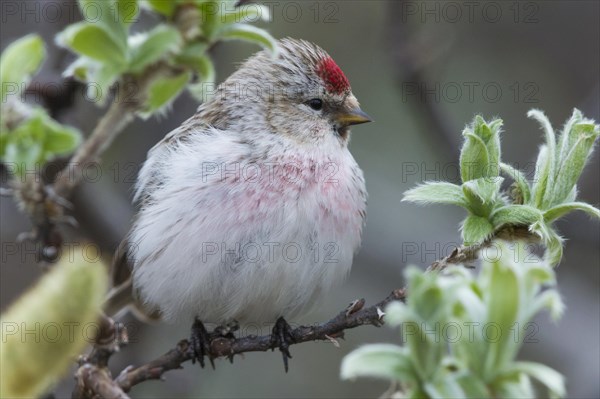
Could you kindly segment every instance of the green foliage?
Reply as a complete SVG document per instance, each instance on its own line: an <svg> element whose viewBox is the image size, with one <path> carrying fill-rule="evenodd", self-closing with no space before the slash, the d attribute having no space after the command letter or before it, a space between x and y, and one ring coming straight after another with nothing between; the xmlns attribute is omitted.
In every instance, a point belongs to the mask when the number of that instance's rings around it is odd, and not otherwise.
<svg viewBox="0 0 600 399"><path fill-rule="evenodd" d="M144 112L141 116L148 117L168 104L171 99L175 97L184 89L190 78L190 72L183 72L183 73L170 77L164 77L152 83L148 91L148 98L146 103Z"/></svg>
<svg viewBox="0 0 600 399"><path fill-rule="evenodd" d="M497 252L486 259L478 276L474 276L461 267L450 268L446 274L424 273L415 268L408 268L405 273L409 295L405 304L398 302L390 304L386 310L385 321L393 326L402 326L403 345L367 345L349 354L342 363L341 374L343 378L373 377L391 380L400 383L400 397L436 398L453 397L484 398L507 397L534 397L531 379L537 380L554 397L565 397L564 379L559 373L541 364L517 361L515 359L522 345L528 324L541 310L548 309L555 319L563 312L563 305L555 286L555 274L547 263L529 254L521 244L498 243L494 248Z"/></svg>
<svg viewBox="0 0 600 399"><path fill-rule="evenodd" d="M36 73L45 59L46 53L45 47L42 39L37 34L30 34L10 44L3 52L0 61L0 98L3 104L8 101L7 95L7 91L11 86L16 89L13 95L19 96L22 90L29 84L32 75Z"/></svg>
<svg viewBox="0 0 600 399"><path fill-rule="evenodd" d="M243 40L261 45L275 54L277 50L276 40L264 30L244 23L270 19L269 8L255 4L236 8L236 1L154 0L141 1L141 5L150 11L164 16L165 20L146 32L131 34L129 29L140 13L139 0L79 0L78 4L84 20L66 27L56 38L56 43L80 55L64 73L88 84L88 97L98 99L97 104L104 104L113 85L130 75L138 85L144 79L148 79L141 93L137 91L135 100L141 101L136 111L144 119L164 110L187 88L194 97L201 101L208 99L209 90L216 78L216 70L207 51L216 43L223 40ZM42 110L20 104L18 96L41 65L45 57L44 42L36 35L28 35L8 46L1 58L2 120L0 127L0 161L14 163L16 173L21 174L27 170L39 170L45 162L57 156L69 154L79 145L81 136L77 130L58 124ZM155 66L161 63L170 67L148 80L149 71L156 70ZM186 23L175 22L175 15L180 11L185 12Z"/></svg>
<svg viewBox="0 0 600 399"><path fill-rule="evenodd" d="M25 172L38 170L49 160L60 155L65 155L73 151L79 144L81 136L77 130L60 124L52 119L44 110L25 106L19 97L20 92L26 88L30 81L33 74L39 69L45 58L45 50L43 41L36 35L29 35L8 46L2 55L0 63L1 69L2 103L0 129L0 161L11 164L11 169L19 175ZM11 86L19 89L10 92L10 97L5 90Z"/></svg>
<svg viewBox="0 0 600 399"><path fill-rule="evenodd" d="M58 35L57 43L71 50L80 56L65 73L87 83L94 83L90 87L101 106L107 99L110 88L125 75L141 76L157 63L164 63L181 72L175 79L169 72L155 77L144 94L144 103L139 109L140 116L146 118L163 110L187 87L193 96L201 100L206 99L206 92L203 88L214 83L216 74L207 50L216 43L223 40L245 40L262 46L275 53L277 48L275 39L264 30L243 22L271 19L267 7L256 5L236 7L236 1L180 0L147 0L140 3L145 9L162 15L166 20L147 32L130 35L130 23L137 18L139 7L137 0L79 0L79 5L84 17L88 8L101 9L100 18L71 25ZM185 22L175 20L179 11L185 9ZM159 96L155 90L161 86L171 89ZM201 78L194 81L194 75ZM184 75L188 79L182 82Z"/></svg>
<svg viewBox="0 0 600 399"><path fill-rule="evenodd" d="M572 211L581 210L596 218L600 218L600 211L591 205L576 201L576 184L593 149L593 145L600 134L600 128L593 120L585 119L579 110L575 110L557 139L551 124L540 110L532 110L527 115L539 122L544 132L545 144L541 147L537 158L535 175L532 183L528 182L523 173L511 166L501 162L500 133L502 122L498 119L488 122L479 116L462 132L465 139L460 156L462 186L444 182L427 182L406 192L402 200L424 204L437 203L458 205L466 209L469 214L462 224L462 238L466 245L481 243L505 226L525 226L539 236L548 249L548 261L552 264L558 264L562 256L562 239L552 225L554 221ZM512 201L502 193L503 178L499 176L500 172L513 179Z"/></svg>
<svg viewBox="0 0 600 399"><path fill-rule="evenodd" d="M77 130L60 124L53 120L42 109L37 109L30 118L21 123L13 130L0 132L0 160L15 167L15 171L19 176L27 171L38 170L48 161L60 155L66 155L73 151L80 143L81 135Z"/></svg>
<svg viewBox="0 0 600 399"><path fill-rule="evenodd" d="M78 354L89 344L97 327L92 326L96 321L107 287L107 277L105 267L99 263L91 263L82 256L82 247L65 257L28 292L9 308L1 317L1 323L3 327L3 338L0 344L0 378L2 382L0 390L0 398L24 397L41 397L57 381L62 377Z"/></svg>

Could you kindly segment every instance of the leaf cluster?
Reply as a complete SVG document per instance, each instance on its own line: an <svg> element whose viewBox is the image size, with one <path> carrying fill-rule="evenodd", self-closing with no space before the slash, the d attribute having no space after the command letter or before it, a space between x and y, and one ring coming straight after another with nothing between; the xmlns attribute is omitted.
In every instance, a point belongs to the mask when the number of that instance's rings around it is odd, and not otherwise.
<svg viewBox="0 0 600 399"><path fill-rule="evenodd" d="M0 60L0 80L2 104L0 127L0 160L13 166L11 170L20 175L29 170L38 170L41 165L58 156L69 154L78 146L81 140L81 134L77 129L61 124L50 117L44 109L37 107L27 107L21 103L19 98L31 80L32 76L38 71L46 56L46 51L43 41L38 35L32 34L24 37L10 44L4 51Z"/></svg>
<svg viewBox="0 0 600 399"><path fill-rule="evenodd" d="M393 326L402 326L403 345L382 344L368 345L354 351L344 359L341 370L342 378L373 377L391 380L401 384L401 397L416 398L435 398L458 397L470 398L535 397L532 378L544 385L551 397L565 396L564 378L557 372L541 364L515 360L525 336L526 326L540 310L547 309L556 318L563 312L563 305L555 286L555 274L547 263L527 253L523 244L510 244L499 241L494 255L486 259L478 276L474 276L459 266L448 270L448 274L424 273L413 266L404 271L409 295L406 303L394 302L386 309L385 321Z"/></svg>
<svg viewBox="0 0 600 399"><path fill-rule="evenodd" d="M100 105L106 100L110 87L126 74L139 77L155 64L162 63L170 66L170 73L166 73L151 82L145 94L143 107L139 114L143 117L148 117L169 105L186 87L193 96L202 101L206 99L206 88L212 85L216 77L215 69L208 51L216 42L227 40L243 40L258 44L275 52L277 47L275 39L264 30L242 21L270 20L269 8L259 5L236 7L235 1L181 0L79 0L79 6L85 19L90 9L96 10L93 20L86 20L71 25L58 35L56 43L77 53L78 57L65 73L87 83L91 98L97 98ZM145 32L131 33L131 26L142 10L161 15L163 20L153 28Z"/></svg>
<svg viewBox="0 0 600 399"><path fill-rule="evenodd" d="M523 172L501 161L500 137L502 122L499 118L487 122L480 116L476 116L473 122L463 130L464 142L460 156L461 186L447 182L426 182L406 192L403 201L425 204L436 203L457 205L466 209L469 213L462 223L462 238L466 245L478 244L493 236L495 232L507 226L527 226L529 230L539 236L548 249L547 256L550 264L558 264L562 257L563 240L553 226L553 222L572 211L581 210L600 220L600 211L587 203L576 201L577 193L576 184L593 150L594 143L600 134L600 127L592 120L584 118L580 111L575 109L557 138L548 118L539 110L529 111L528 116L538 121L544 131L545 143L540 148L533 180L529 182ZM503 179L502 174L514 180L513 189L509 197L502 190Z"/></svg>

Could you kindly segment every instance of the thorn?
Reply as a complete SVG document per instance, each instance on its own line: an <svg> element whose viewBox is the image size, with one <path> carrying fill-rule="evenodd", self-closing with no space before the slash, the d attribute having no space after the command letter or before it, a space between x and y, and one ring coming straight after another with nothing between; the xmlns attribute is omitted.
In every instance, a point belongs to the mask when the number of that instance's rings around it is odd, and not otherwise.
<svg viewBox="0 0 600 399"><path fill-rule="evenodd" d="M385 312L383 312L378 306L377 309L378 319L380 320L385 316Z"/></svg>
<svg viewBox="0 0 600 399"><path fill-rule="evenodd" d="M325 335L325 339L326 337L336 348L340 348L340 345L338 340L328 335Z"/></svg>
<svg viewBox="0 0 600 399"><path fill-rule="evenodd" d="M364 307L365 302L364 298L360 298L362 299L353 300L355 301L351 302L347 308L345 313L346 317L350 316L350 315L359 311Z"/></svg>

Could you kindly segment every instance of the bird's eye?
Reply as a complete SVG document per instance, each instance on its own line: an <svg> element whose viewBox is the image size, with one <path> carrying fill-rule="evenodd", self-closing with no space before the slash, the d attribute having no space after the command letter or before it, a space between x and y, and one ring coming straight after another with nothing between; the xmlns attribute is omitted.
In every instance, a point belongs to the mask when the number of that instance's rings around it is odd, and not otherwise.
<svg viewBox="0 0 600 399"><path fill-rule="evenodd" d="M323 101L320 99L316 98L308 101L307 104L314 110L320 111L323 107Z"/></svg>

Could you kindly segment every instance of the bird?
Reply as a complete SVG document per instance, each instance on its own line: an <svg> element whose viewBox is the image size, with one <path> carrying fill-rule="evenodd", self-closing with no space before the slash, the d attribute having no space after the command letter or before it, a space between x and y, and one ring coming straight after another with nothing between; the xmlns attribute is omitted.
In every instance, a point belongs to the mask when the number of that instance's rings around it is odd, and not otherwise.
<svg viewBox="0 0 600 399"><path fill-rule="evenodd" d="M139 210L113 261L114 287L105 308L108 315L132 303L139 313L168 322L193 321L195 351L202 365L206 352L204 323L223 325L232 321L239 324L274 322L273 335L281 341L289 339L287 319L306 313L347 276L360 245L366 214L367 193L363 173L349 150L350 126L370 122L371 118L362 111L345 74L329 54L317 45L304 40L285 38L278 41L277 52L260 51L248 59L217 88L210 99L201 104L194 115L168 134L150 150L138 176L134 198ZM288 346L286 342L279 342L287 370Z"/></svg>

